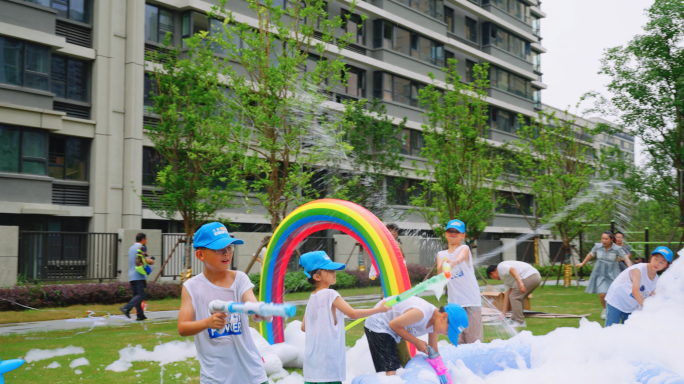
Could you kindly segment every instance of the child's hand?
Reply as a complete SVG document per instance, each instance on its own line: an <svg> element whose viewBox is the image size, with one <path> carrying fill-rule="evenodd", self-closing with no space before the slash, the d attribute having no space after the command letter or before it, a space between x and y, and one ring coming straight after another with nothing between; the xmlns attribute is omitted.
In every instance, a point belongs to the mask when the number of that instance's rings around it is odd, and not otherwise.
<svg viewBox="0 0 684 384"><path fill-rule="evenodd" d="M253 321L258 322L264 321L264 320L268 323L272 322L272 316L263 317L255 314L254 315L250 315L250 317Z"/></svg>
<svg viewBox="0 0 684 384"><path fill-rule="evenodd" d="M378 311L378 313L383 313L387 312L391 309L390 307L386 305L386 300L384 300L380 302L377 307Z"/></svg>
<svg viewBox="0 0 684 384"><path fill-rule="evenodd" d="M427 348L428 344L428 343L422 340L418 340L418 343L414 344L417 350L426 354L428 354Z"/></svg>
<svg viewBox="0 0 684 384"><path fill-rule="evenodd" d="M217 329L223 329L226 325L227 314L226 314L222 312L216 312L206 319L208 328Z"/></svg>

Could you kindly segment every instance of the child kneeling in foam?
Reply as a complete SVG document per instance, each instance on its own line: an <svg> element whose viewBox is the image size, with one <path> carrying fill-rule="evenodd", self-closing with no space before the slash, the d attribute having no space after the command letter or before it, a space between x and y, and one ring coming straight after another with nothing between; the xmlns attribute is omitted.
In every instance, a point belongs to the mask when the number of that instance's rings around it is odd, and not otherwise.
<svg viewBox="0 0 684 384"><path fill-rule="evenodd" d="M401 366L397 348L397 344L402 338L414 345L420 351L427 354L427 345L431 346L434 350L438 352L438 335L446 334L453 345L457 345L459 335L468 325L468 317L466 311L459 305L454 303L438 308L423 299L416 297L411 297L393 306L387 313L377 314L370 317L365 321L365 331L376 372L386 372L386 375L394 375ZM417 338L428 333L428 343Z"/></svg>
<svg viewBox="0 0 684 384"><path fill-rule="evenodd" d="M181 336L194 336L198 359L200 363L200 383L220 383L231 384L236 383L253 384L268 383L263 361L249 330L249 319L246 314L234 313L229 317L224 313L209 313L209 303L214 300L238 302L257 302L252 289L254 286L244 272L229 270L233 256L233 244L244 244L243 240L231 238L224 224L215 222L203 225L194 235L193 244L196 251L195 255L204 265L204 272L186 281L182 288L182 296L178 322L178 331ZM253 321L262 321L261 317L253 315Z"/></svg>
<svg viewBox="0 0 684 384"><path fill-rule="evenodd" d="M383 302L373 309L353 309L336 291L328 288L336 283L336 271L345 269L345 264L333 262L324 251L316 251L307 253L301 256L299 262L308 278L310 283L315 286L315 291L310 296L300 330L306 333L305 350L303 369L305 383L326 383L330 384L339 383L346 380L346 352L344 314L353 319L361 318L390 310Z"/></svg>
<svg viewBox="0 0 684 384"><path fill-rule="evenodd" d="M673 260L673 252L667 247L663 246L659 246L652 253L651 259L649 263L642 263L633 265L619 274L610 287L606 297L607 309L605 327L623 323L627 320L631 313L642 308L646 298L654 294L658 279L657 273L666 269Z"/></svg>

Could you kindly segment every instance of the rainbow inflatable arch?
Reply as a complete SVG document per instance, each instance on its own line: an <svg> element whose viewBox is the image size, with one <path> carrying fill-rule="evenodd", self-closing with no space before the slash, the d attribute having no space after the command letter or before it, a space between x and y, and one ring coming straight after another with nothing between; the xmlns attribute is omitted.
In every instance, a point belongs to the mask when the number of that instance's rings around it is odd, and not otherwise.
<svg viewBox="0 0 684 384"><path fill-rule="evenodd" d="M309 235L318 231L330 229L338 230L356 239L371 257L372 262L381 279L385 297L399 294L411 288L409 277L403 258L394 239L380 220L365 208L348 201L333 199L322 199L311 202L300 207L287 216L276 230L272 237L262 264L259 300L269 303L282 303L284 296L284 277L290 257L297 246ZM260 333L272 344L284 342L284 324L282 318L274 318L272 323L260 322Z"/></svg>

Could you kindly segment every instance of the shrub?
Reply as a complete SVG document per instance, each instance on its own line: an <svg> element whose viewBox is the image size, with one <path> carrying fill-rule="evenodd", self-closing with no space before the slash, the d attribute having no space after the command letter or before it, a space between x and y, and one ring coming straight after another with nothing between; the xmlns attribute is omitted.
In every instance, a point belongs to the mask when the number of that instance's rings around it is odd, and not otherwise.
<svg viewBox="0 0 684 384"><path fill-rule="evenodd" d="M423 281L428 272L432 267L428 267L418 264L408 264L407 267L408 274L412 285L413 286Z"/></svg>
<svg viewBox="0 0 684 384"><path fill-rule="evenodd" d="M337 280L336 284L331 287L334 289L344 289L353 288L357 287L357 277L342 271L338 271L336 276Z"/></svg>
<svg viewBox="0 0 684 384"><path fill-rule="evenodd" d="M128 302L132 297L132 292L128 283L116 282L114 283L96 283L53 285L39 285L8 288L0 288L0 297L5 298L0 303L0 310L21 310L26 309L15 303L35 308L62 307L81 304L112 304ZM148 283L147 290L147 300L158 300L168 298L181 297L181 286L177 284L158 284Z"/></svg>
<svg viewBox="0 0 684 384"><path fill-rule="evenodd" d="M369 271L368 270L362 271L358 270L346 270L345 272L349 275L354 276L356 280L356 287L381 286L381 278L374 279L376 280L371 280L368 275Z"/></svg>

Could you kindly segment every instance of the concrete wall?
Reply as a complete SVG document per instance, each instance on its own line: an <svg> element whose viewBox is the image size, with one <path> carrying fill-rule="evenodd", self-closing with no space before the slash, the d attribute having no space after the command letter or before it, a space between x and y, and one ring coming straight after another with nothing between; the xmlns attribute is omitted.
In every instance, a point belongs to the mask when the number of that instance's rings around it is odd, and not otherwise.
<svg viewBox="0 0 684 384"><path fill-rule="evenodd" d="M15 286L17 282L18 261L19 251L19 227L13 226L0 226L0 287L10 286Z"/></svg>
<svg viewBox="0 0 684 384"><path fill-rule="evenodd" d="M517 260L517 248L515 244L515 239L501 239L504 249L502 253L502 257L503 261L507 261L511 260L513 261Z"/></svg>
<svg viewBox="0 0 684 384"><path fill-rule="evenodd" d="M137 234L142 230L123 229L119 231L119 242L118 269L120 272L118 276L118 280L124 282L129 282L129 249L136 243L135 239ZM156 257L155 262L160 262L152 265L152 273L148 277L148 281L155 278L161 266L162 242L161 230L143 230L147 238L147 243L146 245L148 257Z"/></svg>
<svg viewBox="0 0 684 384"><path fill-rule="evenodd" d="M271 236L271 233L253 232L252 233L246 232L234 232L230 234L232 237L242 239L245 243L245 244L237 246L235 255L234 256L234 267L236 270L245 271L253 255L257 251L265 236ZM261 269L261 262L255 262L251 268L250 273L260 273Z"/></svg>
<svg viewBox="0 0 684 384"><path fill-rule="evenodd" d="M10 173L3 173L0 173L2 179L2 186L0 189L0 201L48 204L52 204L52 184L53 178L46 176Z"/></svg>

